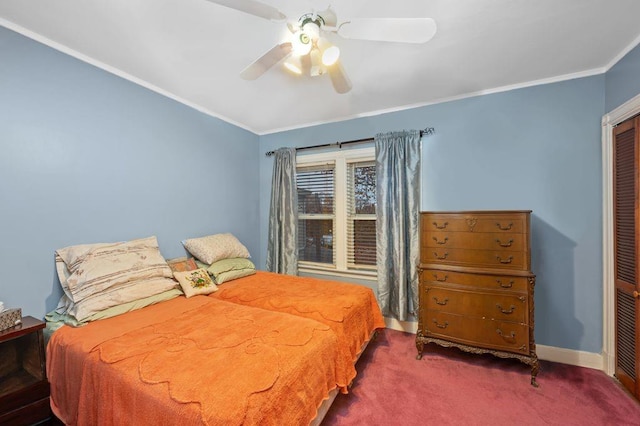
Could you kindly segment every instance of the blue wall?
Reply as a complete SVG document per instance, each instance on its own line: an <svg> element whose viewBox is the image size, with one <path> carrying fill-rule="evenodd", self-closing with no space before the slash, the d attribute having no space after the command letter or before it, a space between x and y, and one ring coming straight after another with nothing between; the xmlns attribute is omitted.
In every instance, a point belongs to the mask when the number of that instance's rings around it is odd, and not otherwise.
<svg viewBox="0 0 640 426"><path fill-rule="evenodd" d="M605 108L606 112L610 112L635 96L640 93L640 45L638 45L613 66L606 74L606 97Z"/></svg>
<svg viewBox="0 0 640 426"><path fill-rule="evenodd" d="M163 255L168 258L186 255L180 240L217 232L234 232L252 252L258 254L258 137L254 134L202 113L0 27L0 268L3 272L0 282L0 298L7 307L21 307L24 314L40 317L55 307L61 293L54 266L54 250L72 244L116 241L157 235Z"/></svg>
<svg viewBox="0 0 640 426"><path fill-rule="evenodd" d="M213 118L0 27L0 266L4 273L0 285L0 298L10 307L22 307L25 314L41 317L56 305L60 292L54 269L54 250L71 244L123 240L157 234L164 257L184 256L180 239L217 232L233 232L248 246L258 266L264 268L272 159L264 156L266 151L283 146L298 146L362 138L394 129L436 127L436 134L423 139L422 210L501 209L532 209L532 268L538 277L536 289L536 339L539 344L599 353L602 347L602 227L600 117L640 92L640 50L638 46L605 75L584 78L269 135L259 136Z"/></svg>
<svg viewBox="0 0 640 426"><path fill-rule="evenodd" d="M541 344L600 353L602 346L602 280L601 249L602 215L600 123L604 110L604 75L596 76L467 99L392 113L261 136L261 173L261 259L265 257L272 158L264 156L264 152L282 146L300 146L369 137L379 132L411 128L435 127L436 133L423 139L421 206L423 210L532 209L532 269L537 275L536 296L536 341Z"/></svg>

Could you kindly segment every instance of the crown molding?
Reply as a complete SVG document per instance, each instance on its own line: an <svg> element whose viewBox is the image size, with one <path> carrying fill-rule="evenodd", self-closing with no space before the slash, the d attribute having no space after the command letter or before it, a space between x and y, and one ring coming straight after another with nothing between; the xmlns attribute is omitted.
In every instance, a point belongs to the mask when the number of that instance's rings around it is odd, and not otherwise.
<svg viewBox="0 0 640 426"><path fill-rule="evenodd" d="M355 114L338 119L313 122L299 125L274 129L256 133L261 136L323 125L386 114L455 101L481 96L511 91L513 90L554 83L602 74L607 71L605 68L596 68L594 69L537 80L510 85L458 95L452 97L440 98L433 101L410 104L391 108L374 110L367 112Z"/></svg>

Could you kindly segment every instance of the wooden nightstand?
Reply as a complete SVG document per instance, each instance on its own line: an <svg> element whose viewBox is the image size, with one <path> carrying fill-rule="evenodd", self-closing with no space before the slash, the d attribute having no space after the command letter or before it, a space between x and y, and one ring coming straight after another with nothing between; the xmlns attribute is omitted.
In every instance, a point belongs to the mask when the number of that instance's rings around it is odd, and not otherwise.
<svg viewBox="0 0 640 426"><path fill-rule="evenodd" d="M49 397L50 393L49 384L46 377L45 356L43 333L45 323L32 317L28 316L22 318L22 324L0 332L0 425L31 425L46 422L51 418L51 413Z"/></svg>

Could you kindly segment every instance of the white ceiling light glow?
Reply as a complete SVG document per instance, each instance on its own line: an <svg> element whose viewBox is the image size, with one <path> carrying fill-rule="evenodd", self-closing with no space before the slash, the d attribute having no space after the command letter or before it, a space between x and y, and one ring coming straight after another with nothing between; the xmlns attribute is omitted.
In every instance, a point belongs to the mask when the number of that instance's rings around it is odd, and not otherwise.
<svg viewBox="0 0 640 426"><path fill-rule="evenodd" d="M307 54L311 51L312 45L312 40L306 32L302 31L298 31L293 34L291 42L292 44L293 54L297 56L303 56Z"/></svg>
<svg viewBox="0 0 640 426"><path fill-rule="evenodd" d="M284 63L284 67L291 72L297 75L301 75L302 73L302 67L300 58L296 56L291 56L291 57L287 59Z"/></svg>
<svg viewBox="0 0 640 426"><path fill-rule="evenodd" d="M318 47L322 53L322 61L323 65L328 66L335 64L338 60L340 56L340 49L336 46L331 44L324 38L320 38L317 43Z"/></svg>

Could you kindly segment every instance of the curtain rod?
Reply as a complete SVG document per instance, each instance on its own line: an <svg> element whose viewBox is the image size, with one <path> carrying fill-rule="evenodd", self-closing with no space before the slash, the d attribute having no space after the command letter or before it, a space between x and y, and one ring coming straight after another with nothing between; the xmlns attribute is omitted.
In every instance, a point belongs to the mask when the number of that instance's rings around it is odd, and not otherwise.
<svg viewBox="0 0 640 426"><path fill-rule="evenodd" d="M295 148L297 151L311 149L321 148L333 146L337 146L338 148L342 148L342 145L347 145L351 144L369 142L375 140L372 136L371 138L358 139L349 141L329 143L310 146L299 147ZM420 131L420 137L424 136L431 135L435 132L435 128L431 127L428 127ZM274 150L266 152L266 156L271 156L276 152Z"/></svg>

